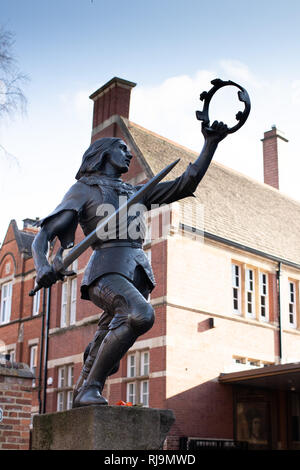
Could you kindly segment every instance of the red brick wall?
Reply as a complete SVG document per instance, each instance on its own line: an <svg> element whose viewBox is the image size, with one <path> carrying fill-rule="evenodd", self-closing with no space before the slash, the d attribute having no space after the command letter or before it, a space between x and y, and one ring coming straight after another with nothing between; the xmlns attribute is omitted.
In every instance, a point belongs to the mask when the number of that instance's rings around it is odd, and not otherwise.
<svg viewBox="0 0 300 470"><path fill-rule="evenodd" d="M30 445L30 429L31 417L32 395L32 375L29 371L22 369L21 370L8 368L0 366L0 407L2 410L2 421L0 421L0 450L28 450Z"/></svg>
<svg viewBox="0 0 300 470"><path fill-rule="evenodd" d="M269 185L273 186L274 188L279 189L280 176L279 171L279 156L278 141L281 140L285 142L289 141L277 130L276 126L272 126L272 130L264 132L264 138L262 139L263 145L263 158L264 178L264 182Z"/></svg>
<svg viewBox="0 0 300 470"><path fill-rule="evenodd" d="M263 141L263 157L264 169L264 182L272 186L277 189L279 189L279 183L278 160L278 149L277 142L276 129L272 129L271 131L266 132Z"/></svg>

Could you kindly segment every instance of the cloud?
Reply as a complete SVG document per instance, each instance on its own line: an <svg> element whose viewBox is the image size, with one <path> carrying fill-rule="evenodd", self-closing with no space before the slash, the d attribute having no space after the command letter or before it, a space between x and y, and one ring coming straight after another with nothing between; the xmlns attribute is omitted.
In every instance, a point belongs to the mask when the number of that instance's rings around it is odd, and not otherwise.
<svg viewBox="0 0 300 470"><path fill-rule="evenodd" d="M254 87L259 88L264 87L264 82L253 74L250 70L248 66L240 61L227 59L227 60L220 60L220 66L228 77L230 79L233 81L241 82L245 88L249 84Z"/></svg>
<svg viewBox="0 0 300 470"><path fill-rule="evenodd" d="M298 130L298 111L300 99L300 80L271 80L261 76L259 72L251 70L248 65L236 60L223 59L210 70L199 70L193 75L181 75L169 78L157 85L150 87L140 86L132 90L131 120L178 143L196 151L201 149L203 141L200 122L195 119L195 111L202 108L202 104L199 100L199 95L204 90L208 91L211 86L210 81L215 78L230 79L245 87L249 93L252 107L250 115L245 125L236 133L229 136L219 145L214 159L234 169L261 181L263 180L262 149L261 140L265 131L270 130L274 124L287 135L289 142L285 147L284 164L286 177L281 190L294 197L300 199L298 176L300 172L300 164L297 157L300 146L300 136ZM211 118L224 121L230 126L235 119L235 106L244 106L236 100L236 88L228 87L225 89L232 92L222 94L222 90L218 91L211 102L210 113Z"/></svg>

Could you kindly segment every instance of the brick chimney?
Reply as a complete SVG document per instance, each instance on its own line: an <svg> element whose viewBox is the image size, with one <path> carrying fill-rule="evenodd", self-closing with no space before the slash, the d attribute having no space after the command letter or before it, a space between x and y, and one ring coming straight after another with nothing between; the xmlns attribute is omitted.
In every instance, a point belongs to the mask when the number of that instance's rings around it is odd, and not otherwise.
<svg viewBox="0 0 300 470"><path fill-rule="evenodd" d="M114 117L117 115L124 117L128 119L129 117L130 97L132 88L136 86L136 84L132 82L116 77L114 77L108 82L92 94L90 96L94 103L92 139L93 141L100 137L111 136L116 136L116 127L114 121Z"/></svg>
<svg viewBox="0 0 300 470"><path fill-rule="evenodd" d="M274 124L270 130L265 132L262 140L263 144L263 156L264 178L264 183L274 187L274 188L279 189L280 177L280 159L282 151L281 144L288 141L276 127Z"/></svg>

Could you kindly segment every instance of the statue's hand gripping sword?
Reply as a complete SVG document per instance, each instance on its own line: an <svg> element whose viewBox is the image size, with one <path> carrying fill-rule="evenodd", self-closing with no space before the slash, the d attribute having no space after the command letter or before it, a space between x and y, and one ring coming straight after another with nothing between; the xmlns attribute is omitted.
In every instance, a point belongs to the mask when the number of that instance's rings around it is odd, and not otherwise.
<svg viewBox="0 0 300 470"><path fill-rule="evenodd" d="M130 199L123 204L112 214L104 218L93 231L80 242L70 250L70 252L62 259L63 248L59 249L53 261L52 267L57 276L57 280L62 280L65 276L75 274L65 270L84 252L95 242L101 242L99 235L106 225L110 223L114 220L121 214L127 214L127 210L134 204L137 203L153 188L170 172L179 161L181 159L178 159L170 164L162 170L155 176L141 187ZM29 296L35 296L33 295L43 287L38 284L36 284L33 290L30 291Z"/></svg>

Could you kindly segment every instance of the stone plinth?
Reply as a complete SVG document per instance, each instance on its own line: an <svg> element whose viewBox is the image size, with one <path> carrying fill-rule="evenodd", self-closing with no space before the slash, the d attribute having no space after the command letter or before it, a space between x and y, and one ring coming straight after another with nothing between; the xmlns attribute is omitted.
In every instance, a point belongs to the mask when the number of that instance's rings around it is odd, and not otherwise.
<svg viewBox="0 0 300 470"><path fill-rule="evenodd" d="M161 449L164 441L175 419L172 410L167 410L122 406L101 406L97 405L78 408L62 412L33 416L32 450L157 450Z"/></svg>

